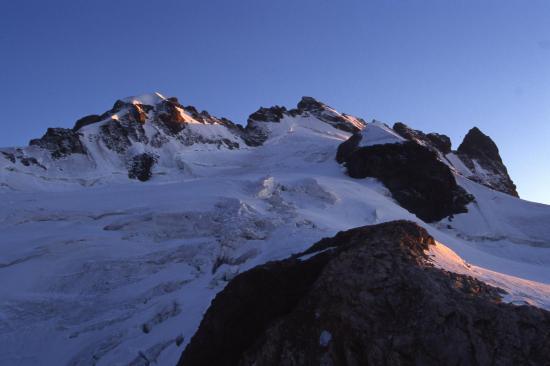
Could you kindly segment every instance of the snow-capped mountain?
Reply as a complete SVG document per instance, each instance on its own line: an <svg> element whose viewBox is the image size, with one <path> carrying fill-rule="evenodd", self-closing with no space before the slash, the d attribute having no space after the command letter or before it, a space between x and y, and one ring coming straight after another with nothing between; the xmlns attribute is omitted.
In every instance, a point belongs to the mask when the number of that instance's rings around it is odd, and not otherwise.
<svg viewBox="0 0 550 366"><path fill-rule="evenodd" d="M428 253L435 265L505 290L503 301L550 309L550 206L520 200L494 143L477 129L471 130L457 151L452 151L450 139L442 134L418 132L399 122L392 127L378 121L368 122L338 111L310 97L304 97L293 110L278 106L260 109L251 115L245 127L157 94L121 99L107 112L78 119L73 129L52 128L26 147L0 149L0 225L2 236L0 253L0 365L60 364L78 365L175 364L198 327L213 297L240 273L271 260L284 259L339 231L395 220L409 220L425 228L437 243Z"/></svg>

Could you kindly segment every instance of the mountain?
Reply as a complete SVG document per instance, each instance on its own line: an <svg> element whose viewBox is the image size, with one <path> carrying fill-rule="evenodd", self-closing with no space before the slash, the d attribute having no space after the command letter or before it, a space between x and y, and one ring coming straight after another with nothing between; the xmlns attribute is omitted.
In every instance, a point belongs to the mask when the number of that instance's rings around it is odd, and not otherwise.
<svg viewBox="0 0 550 366"><path fill-rule="evenodd" d="M509 176L506 168L503 163L496 145L490 138L484 134L475 126L466 135L463 141L458 148L457 153L461 161L465 164L469 171L467 174L468 178L494 189L514 196L519 197L515 185Z"/></svg>
<svg viewBox="0 0 550 366"><path fill-rule="evenodd" d="M303 291L311 286L333 284L343 308L348 309L355 286L345 278L364 280L362 269L338 258L363 255L377 266L390 265L418 277L392 279L400 286L412 286L411 281L418 278L416 306L427 308L418 321L428 322L445 297L468 309L469 319L486 334L474 343L488 349L486 337L507 346L500 333L523 337L525 329L503 328L487 322L479 314L515 319L523 325L545 318L550 305L550 206L520 200L514 193L498 151L475 131L453 152L448 136L414 130L401 123L390 126L378 121L366 122L306 96L294 108L264 107L251 114L245 127L156 93L118 100L109 111L79 119L72 129L51 129L26 147L0 148L0 228L2 235L0 258L0 346L0 365L62 364L77 365L149 364L176 365L186 347L194 348L193 334L208 344L217 340L203 335L211 334L207 319L221 319L249 297L236 300L230 293L241 282L244 295L251 289L273 297L248 299L257 313L241 312L269 320L269 311L277 309L274 297L284 302L294 299L275 296L281 289L248 273L281 273L301 288L293 295L304 307L288 305L277 329L273 328L252 348L235 355L243 360L266 355L283 333L298 326L296 314L322 295ZM350 322L342 322L340 329L317 329L313 323L304 323L304 333L315 337L309 341L327 351ZM378 301L406 301L398 293L374 292L371 299L358 305L369 308ZM306 251L313 243L337 241L342 248ZM348 230L364 238L360 240L326 239ZM226 337L251 337L235 323ZM384 230L417 232L407 241ZM309 278L300 263L320 267ZM324 274L329 267L344 273L341 279ZM217 293L228 306L226 315L219 311ZM447 326L451 340L458 336L452 320ZM366 316L391 316L382 307ZM408 345L426 344L426 337L413 338ZM382 230L369 226L400 220ZM411 261L394 263L394 259L411 254ZM373 231L378 233L371 247L365 244ZM299 345L297 338L289 338L289 350ZM337 322L327 304L328 323ZM269 331L264 322L253 335ZM447 296L427 297L437 289ZM531 335L544 335L536 325ZM370 282L393 280L368 277ZM401 328L403 340L412 335ZM310 357L323 355L316 347ZM412 243L414 252L399 243Z"/></svg>

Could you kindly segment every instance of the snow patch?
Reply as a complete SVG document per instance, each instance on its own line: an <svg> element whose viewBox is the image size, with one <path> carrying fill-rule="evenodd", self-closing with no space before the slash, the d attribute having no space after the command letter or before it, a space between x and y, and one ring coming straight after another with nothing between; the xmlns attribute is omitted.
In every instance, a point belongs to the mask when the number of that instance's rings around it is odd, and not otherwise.
<svg viewBox="0 0 550 366"><path fill-rule="evenodd" d="M320 335L319 340L319 345L322 347L327 347L331 341L332 339L332 334L326 330L323 330Z"/></svg>
<svg viewBox="0 0 550 366"><path fill-rule="evenodd" d="M122 99L122 101L127 103L147 105L153 106L165 100L166 98L161 94L157 92L153 93L144 94L137 96L133 96Z"/></svg>
<svg viewBox="0 0 550 366"><path fill-rule="evenodd" d="M362 147L384 144L402 143L407 140L398 134L392 129L383 123L378 121L373 121L372 123L367 123L365 127L361 132L362 137L359 146Z"/></svg>

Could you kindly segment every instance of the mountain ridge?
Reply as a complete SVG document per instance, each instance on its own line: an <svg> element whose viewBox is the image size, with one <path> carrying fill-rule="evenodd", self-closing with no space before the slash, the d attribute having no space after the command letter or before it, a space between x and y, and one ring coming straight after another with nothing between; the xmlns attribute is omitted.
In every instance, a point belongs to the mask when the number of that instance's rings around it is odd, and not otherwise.
<svg viewBox="0 0 550 366"><path fill-rule="evenodd" d="M194 106L184 106L174 97L165 97L159 93L152 93L117 100L111 109L99 115L88 115L77 120L72 128L49 128L41 138L31 140L28 148L0 149L1 156L13 164L19 163L26 167L37 167L46 171L48 165L64 158L79 154L91 161L89 169L98 164L96 155L111 154L110 163L117 159L114 169L126 169L130 178L137 176L129 171L138 157L147 155L150 162L149 172L140 176L152 177L154 164L174 165L167 161L180 149L197 144L211 145L217 148L235 149L260 146L269 139L270 124L279 122L285 118L294 119L298 121L313 118L341 131L352 134L365 133L378 122L367 123L363 119L339 112L333 108L311 97L303 97L297 104L296 108L288 110L283 106L262 107L249 116L246 126L242 126L227 119L213 116L206 111L199 112ZM496 190L516 196L519 196L493 141L475 127L468 133L457 151L451 151L451 141L447 136L434 133L425 134L421 131L414 130L402 123L396 123L390 130L408 140L427 147L440 155L441 160L451 165L458 173ZM43 153L39 154L33 147L49 153L52 161L48 162ZM476 132L480 138L472 137L472 131ZM174 145L164 150L163 145ZM164 154L169 157L162 160Z"/></svg>
<svg viewBox="0 0 550 366"><path fill-rule="evenodd" d="M78 136L74 143L54 130L42 143L23 148L0 149L0 229L3 235L0 256L0 297L0 342L7 351L0 354L0 364L34 365L39 364L175 364L196 331L213 298L241 273L265 263L284 259L303 252L314 243L350 229L405 219L425 229L435 241L425 253L437 268L469 277L505 291L500 301L520 309L531 306L550 310L550 277L549 206L527 202L468 178L471 172L457 154L449 151L445 137L416 132L403 137L396 128L374 120L355 134L335 127L347 117L331 108L326 115L313 103L301 112L264 108L260 114L278 122L255 121L258 145L250 146L242 137L246 126L231 128L222 119L166 98L153 107L135 106L130 98L116 103L116 117L70 129L68 136ZM457 192L463 190L474 199L459 205ZM368 174L352 177L354 168L369 170ZM437 205L441 193L449 205ZM77 140L87 151L71 153L79 148ZM324 332L323 344L331 344Z"/></svg>

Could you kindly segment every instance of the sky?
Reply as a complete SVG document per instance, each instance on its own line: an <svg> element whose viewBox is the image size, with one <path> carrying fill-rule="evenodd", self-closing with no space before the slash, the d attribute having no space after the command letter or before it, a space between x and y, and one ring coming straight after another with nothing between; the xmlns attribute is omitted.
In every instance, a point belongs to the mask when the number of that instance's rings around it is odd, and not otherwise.
<svg viewBox="0 0 550 366"><path fill-rule="evenodd" d="M41 136L48 127L71 127L79 117L108 110L118 98L157 91L167 96L177 96L181 102L242 123L260 106L282 105L293 108L303 95L312 96L341 111L368 119L376 118L389 124L399 121L419 130L448 134L456 149L470 127L476 126L494 139L521 196L526 199L550 204L550 0L460 0L331 0L202 0L158 1L93 0L47 1L1 0L0 8L0 146L26 145L30 139Z"/></svg>

